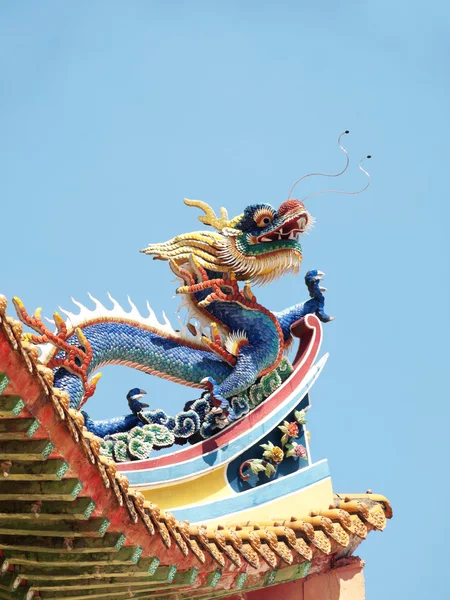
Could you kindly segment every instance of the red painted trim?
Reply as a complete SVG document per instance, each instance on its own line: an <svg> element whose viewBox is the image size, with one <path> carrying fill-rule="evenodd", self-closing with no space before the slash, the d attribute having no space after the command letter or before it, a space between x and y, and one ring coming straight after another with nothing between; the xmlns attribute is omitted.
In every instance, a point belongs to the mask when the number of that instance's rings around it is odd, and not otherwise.
<svg viewBox="0 0 450 600"><path fill-rule="evenodd" d="M106 489L101 478L98 468L89 461L80 444L74 441L65 422L60 420L50 399L43 391L34 374L30 373L18 352L13 351L5 334L0 328L0 372L5 372L11 381L7 389L9 393L13 392L22 398L29 413L39 420L42 430L46 432L48 439L54 443L56 447L50 458L61 457L70 465L71 476L78 478L83 485L80 497L90 497L96 504L94 515L107 517L110 522L109 532L123 532L126 536L125 545L139 545L143 547L143 556L158 556L163 564L171 564L175 561L180 570L189 568L197 562L191 553L185 557L175 550L166 548L158 534L151 536L141 519L136 523L132 522L126 507L120 506L112 489ZM207 570L214 562L207 555L207 561L201 570Z"/></svg>
<svg viewBox="0 0 450 600"><path fill-rule="evenodd" d="M322 336L322 329L319 319L314 315L308 315L292 326L293 335L300 338L299 347L293 364L294 372L270 397L245 417L237 421L214 436L197 444L171 454L146 460L121 463L117 465L118 470L126 472L170 466L188 460L196 458L227 444L253 427L268 415L294 391L306 375L316 359L320 347Z"/></svg>

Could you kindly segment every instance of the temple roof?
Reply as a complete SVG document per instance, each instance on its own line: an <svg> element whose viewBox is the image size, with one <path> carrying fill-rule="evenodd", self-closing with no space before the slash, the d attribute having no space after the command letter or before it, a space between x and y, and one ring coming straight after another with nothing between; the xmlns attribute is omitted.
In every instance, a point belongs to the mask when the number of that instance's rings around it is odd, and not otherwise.
<svg viewBox="0 0 450 600"><path fill-rule="evenodd" d="M6 301L0 298L0 490L0 598L68 598L74 600L101 598L201 598L226 597L238 590L250 590L314 574L333 567L336 562L351 555L370 531L383 529L393 512L386 498L372 493L335 495L333 505L314 508L307 514L279 515L277 519L257 523L252 521L210 525L191 525L160 509L130 485L125 475L118 471L114 462L100 453L100 439L86 430L81 413L69 407L69 396L53 386L53 372L38 361L37 349L23 339L21 324L5 315Z"/></svg>

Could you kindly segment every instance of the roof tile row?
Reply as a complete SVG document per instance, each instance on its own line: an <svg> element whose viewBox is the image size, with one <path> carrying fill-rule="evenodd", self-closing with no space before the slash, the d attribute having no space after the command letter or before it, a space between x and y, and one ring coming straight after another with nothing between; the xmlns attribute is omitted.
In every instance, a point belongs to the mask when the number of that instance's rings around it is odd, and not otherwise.
<svg viewBox="0 0 450 600"><path fill-rule="evenodd" d="M6 302L0 296L0 332L8 341L11 352L19 357L23 368L30 373L54 411L53 419L64 422L74 442L81 447L87 461L96 467L105 491L113 495L118 506L126 508L132 523L142 522L148 536L158 536L166 548L171 549L173 542L184 557L193 559L206 566L210 572L215 568L231 570L244 569L244 563L261 571L275 568L281 564L289 565L312 560L316 554L343 554L346 549L365 538L371 529L383 530L387 517L392 517L392 511L385 497L371 494L336 497L335 505L323 510L311 511L310 515L261 523L247 522L214 526L194 525L176 520L172 514L160 510L158 506L146 500L138 490L130 488L128 479L118 471L114 462L100 453L101 440L86 430L82 413L69 407L69 396L63 391L53 387L53 372L38 362L37 349L22 338L22 324L5 316ZM26 407L23 415L29 417L33 412L24 390L21 395ZM1 382L3 394L9 392L3 378ZM53 438L49 437L58 450L58 440Z"/></svg>

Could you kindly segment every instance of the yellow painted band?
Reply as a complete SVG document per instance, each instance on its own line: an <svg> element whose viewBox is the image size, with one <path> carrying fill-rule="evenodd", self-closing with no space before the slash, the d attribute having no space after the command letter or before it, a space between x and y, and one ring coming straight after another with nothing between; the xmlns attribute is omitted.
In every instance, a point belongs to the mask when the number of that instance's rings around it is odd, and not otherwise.
<svg viewBox="0 0 450 600"><path fill-rule="evenodd" d="M215 470L200 477L177 484L156 488L145 489L139 488L147 500L157 504L164 510L171 510L194 504L203 503L226 498L234 494L234 492L226 482L225 472L227 464Z"/></svg>

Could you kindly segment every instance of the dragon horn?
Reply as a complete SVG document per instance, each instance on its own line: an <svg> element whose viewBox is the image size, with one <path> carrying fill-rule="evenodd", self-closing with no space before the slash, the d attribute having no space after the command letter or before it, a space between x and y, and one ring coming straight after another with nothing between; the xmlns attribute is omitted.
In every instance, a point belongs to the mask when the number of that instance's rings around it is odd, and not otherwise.
<svg viewBox="0 0 450 600"><path fill-rule="evenodd" d="M192 200L185 198L184 203L188 206L193 206L199 208L205 212L205 216L200 216L199 219L204 224L211 226L220 231L226 227L230 226L230 222L228 218L228 214L226 209L222 207L220 210L221 218L217 217L213 209L205 202L198 200Z"/></svg>

